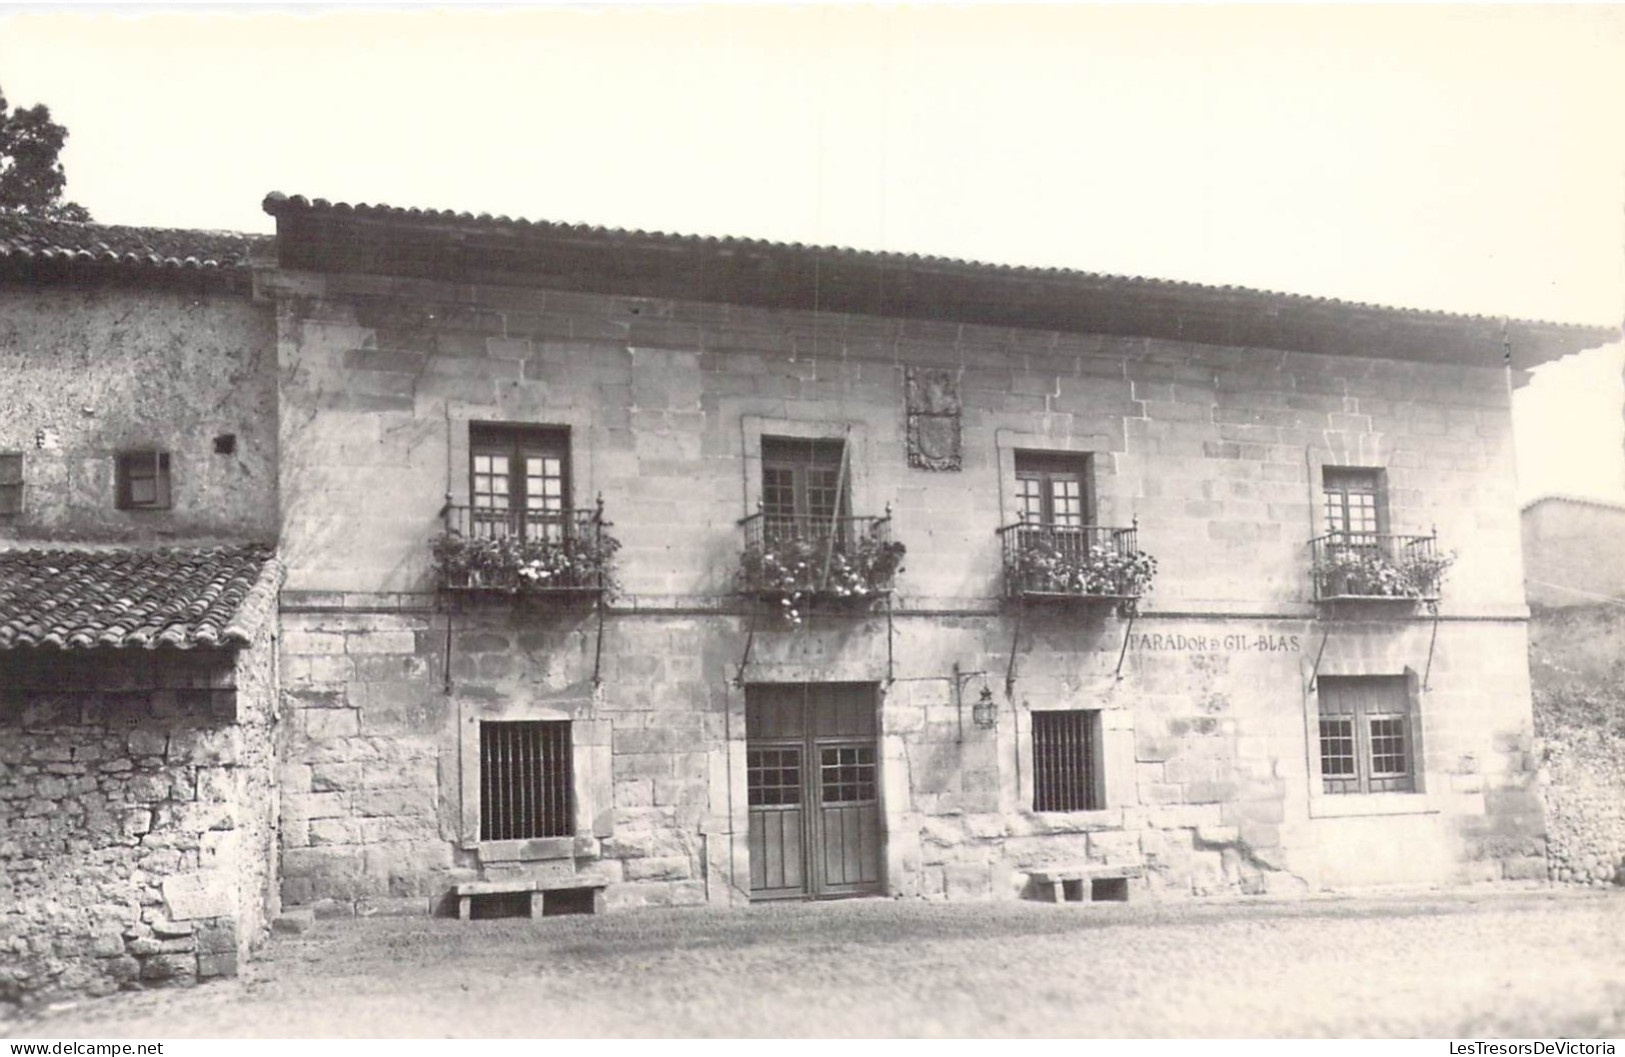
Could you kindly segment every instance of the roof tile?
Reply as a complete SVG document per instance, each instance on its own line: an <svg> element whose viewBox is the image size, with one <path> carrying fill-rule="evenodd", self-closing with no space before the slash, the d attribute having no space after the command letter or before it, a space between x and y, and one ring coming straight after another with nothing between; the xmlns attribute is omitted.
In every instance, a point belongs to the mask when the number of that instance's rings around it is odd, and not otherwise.
<svg viewBox="0 0 1625 1057"><path fill-rule="evenodd" d="M215 231L137 227L50 220L0 211L0 259L24 263L38 260L74 264L94 264L181 270L247 269L252 253L274 242L271 236Z"/></svg>
<svg viewBox="0 0 1625 1057"><path fill-rule="evenodd" d="M192 549L0 550L0 650L28 647L52 647L66 649L161 647L181 648L247 645L252 633L243 610L261 608L252 599L264 593L263 580L277 571L271 548L261 545Z"/></svg>
<svg viewBox="0 0 1625 1057"><path fill-rule="evenodd" d="M930 255L781 242L744 237L695 235L540 220L536 221L428 208L336 202L273 191L261 203L265 212L278 219L303 213L325 213L364 218L468 225L478 229L519 231L596 240L620 245L647 244L668 248L704 247L728 251L750 251L819 259L837 255L850 260L925 267L969 274L1043 277L1096 284L1130 292L1151 289L1179 294L1224 294L1254 297L1283 305L1363 310L1423 321L1519 324L1594 335L1600 340L1613 340L1618 334L1610 327L1520 319L1411 308L1230 285L1214 285L1185 281L1084 271L1063 267L1022 266Z"/></svg>

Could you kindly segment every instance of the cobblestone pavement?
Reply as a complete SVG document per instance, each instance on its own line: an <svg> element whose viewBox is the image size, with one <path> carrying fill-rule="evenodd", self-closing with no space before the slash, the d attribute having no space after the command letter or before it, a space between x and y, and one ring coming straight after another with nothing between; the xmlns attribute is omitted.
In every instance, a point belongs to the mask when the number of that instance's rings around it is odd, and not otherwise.
<svg viewBox="0 0 1625 1057"><path fill-rule="evenodd" d="M0 1034L25 1037L456 1036L763 1036L882 1035L1598 1037L1625 1034L1625 893L1503 889L1300 901L1124 905L936 904L866 900L832 904L622 912L606 916L462 922L414 917L320 921L306 934L276 937L240 978L190 989L127 994L49 1010L40 1019L0 1024Z"/></svg>

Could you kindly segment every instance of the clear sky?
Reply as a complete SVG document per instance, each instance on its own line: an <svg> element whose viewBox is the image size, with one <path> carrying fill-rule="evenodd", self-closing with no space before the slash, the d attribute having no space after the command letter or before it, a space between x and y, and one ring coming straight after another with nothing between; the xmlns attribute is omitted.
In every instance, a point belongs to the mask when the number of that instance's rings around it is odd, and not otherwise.
<svg viewBox="0 0 1625 1057"><path fill-rule="evenodd" d="M1433 309L1617 325L1625 315L1625 7L1113 7L704 7L305 11L0 10L0 85L13 103L45 102L72 133L65 155L71 195L103 222L271 230L258 204L267 191L671 231L739 235L1241 285ZM1561 431L1563 413L1537 428Z"/></svg>

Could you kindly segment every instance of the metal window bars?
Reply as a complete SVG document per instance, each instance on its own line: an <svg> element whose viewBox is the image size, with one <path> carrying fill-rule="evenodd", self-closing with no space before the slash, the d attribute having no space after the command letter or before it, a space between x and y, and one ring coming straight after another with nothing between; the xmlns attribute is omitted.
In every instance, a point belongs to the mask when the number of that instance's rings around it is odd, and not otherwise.
<svg viewBox="0 0 1625 1057"><path fill-rule="evenodd" d="M608 527L601 498L593 507L580 510L514 509L449 505L444 510L445 531L435 543L435 565L447 590L601 594L612 585L610 564L619 544L605 531Z"/></svg>
<svg viewBox="0 0 1625 1057"><path fill-rule="evenodd" d="M569 721L489 721L480 723L481 787L480 808L482 841L509 840L572 836L571 787L572 763Z"/></svg>
<svg viewBox="0 0 1625 1057"><path fill-rule="evenodd" d="M1435 602L1440 598L1443 575L1452 558L1439 551L1436 531L1428 535L1404 535L1335 531L1310 541L1314 602L1369 599L1390 599Z"/></svg>
<svg viewBox="0 0 1625 1057"><path fill-rule="evenodd" d="M889 592L900 565L902 547L891 540L891 516L825 516L758 512L741 520L745 546L742 565L742 586L747 593L859 599L876 598Z"/></svg>
<svg viewBox="0 0 1625 1057"><path fill-rule="evenodd" d="M1093 727L1094 713L1082 710L1034 711L1032 717L1034 776L1034 811L1055 812L1093 810L1098 808L1095 790L1096 751Z"/></svg>
<svg viewBox="0 0 1625 1057"><path fill-rule="evenodd" d="M1141 598L1155 569L1154 561L1138 549L1137 527L1113 527L1022 521L997 529L1002 545L1006 596L1010 598L1075 598L1127 602Z"/></svg>

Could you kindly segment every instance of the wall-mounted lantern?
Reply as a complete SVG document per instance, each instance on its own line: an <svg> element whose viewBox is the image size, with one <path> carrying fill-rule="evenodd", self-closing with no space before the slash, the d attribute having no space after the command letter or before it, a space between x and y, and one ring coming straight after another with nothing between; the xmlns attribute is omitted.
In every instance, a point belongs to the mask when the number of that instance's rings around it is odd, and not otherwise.
<svg viewBox="0 0 1625 1057"><path fill-rule="evenodd" d="M977 728L984 730L992 730L997 726L998 710L991 688L984 685L980 692L979 698L973 707L973 719Z"/></svg>

